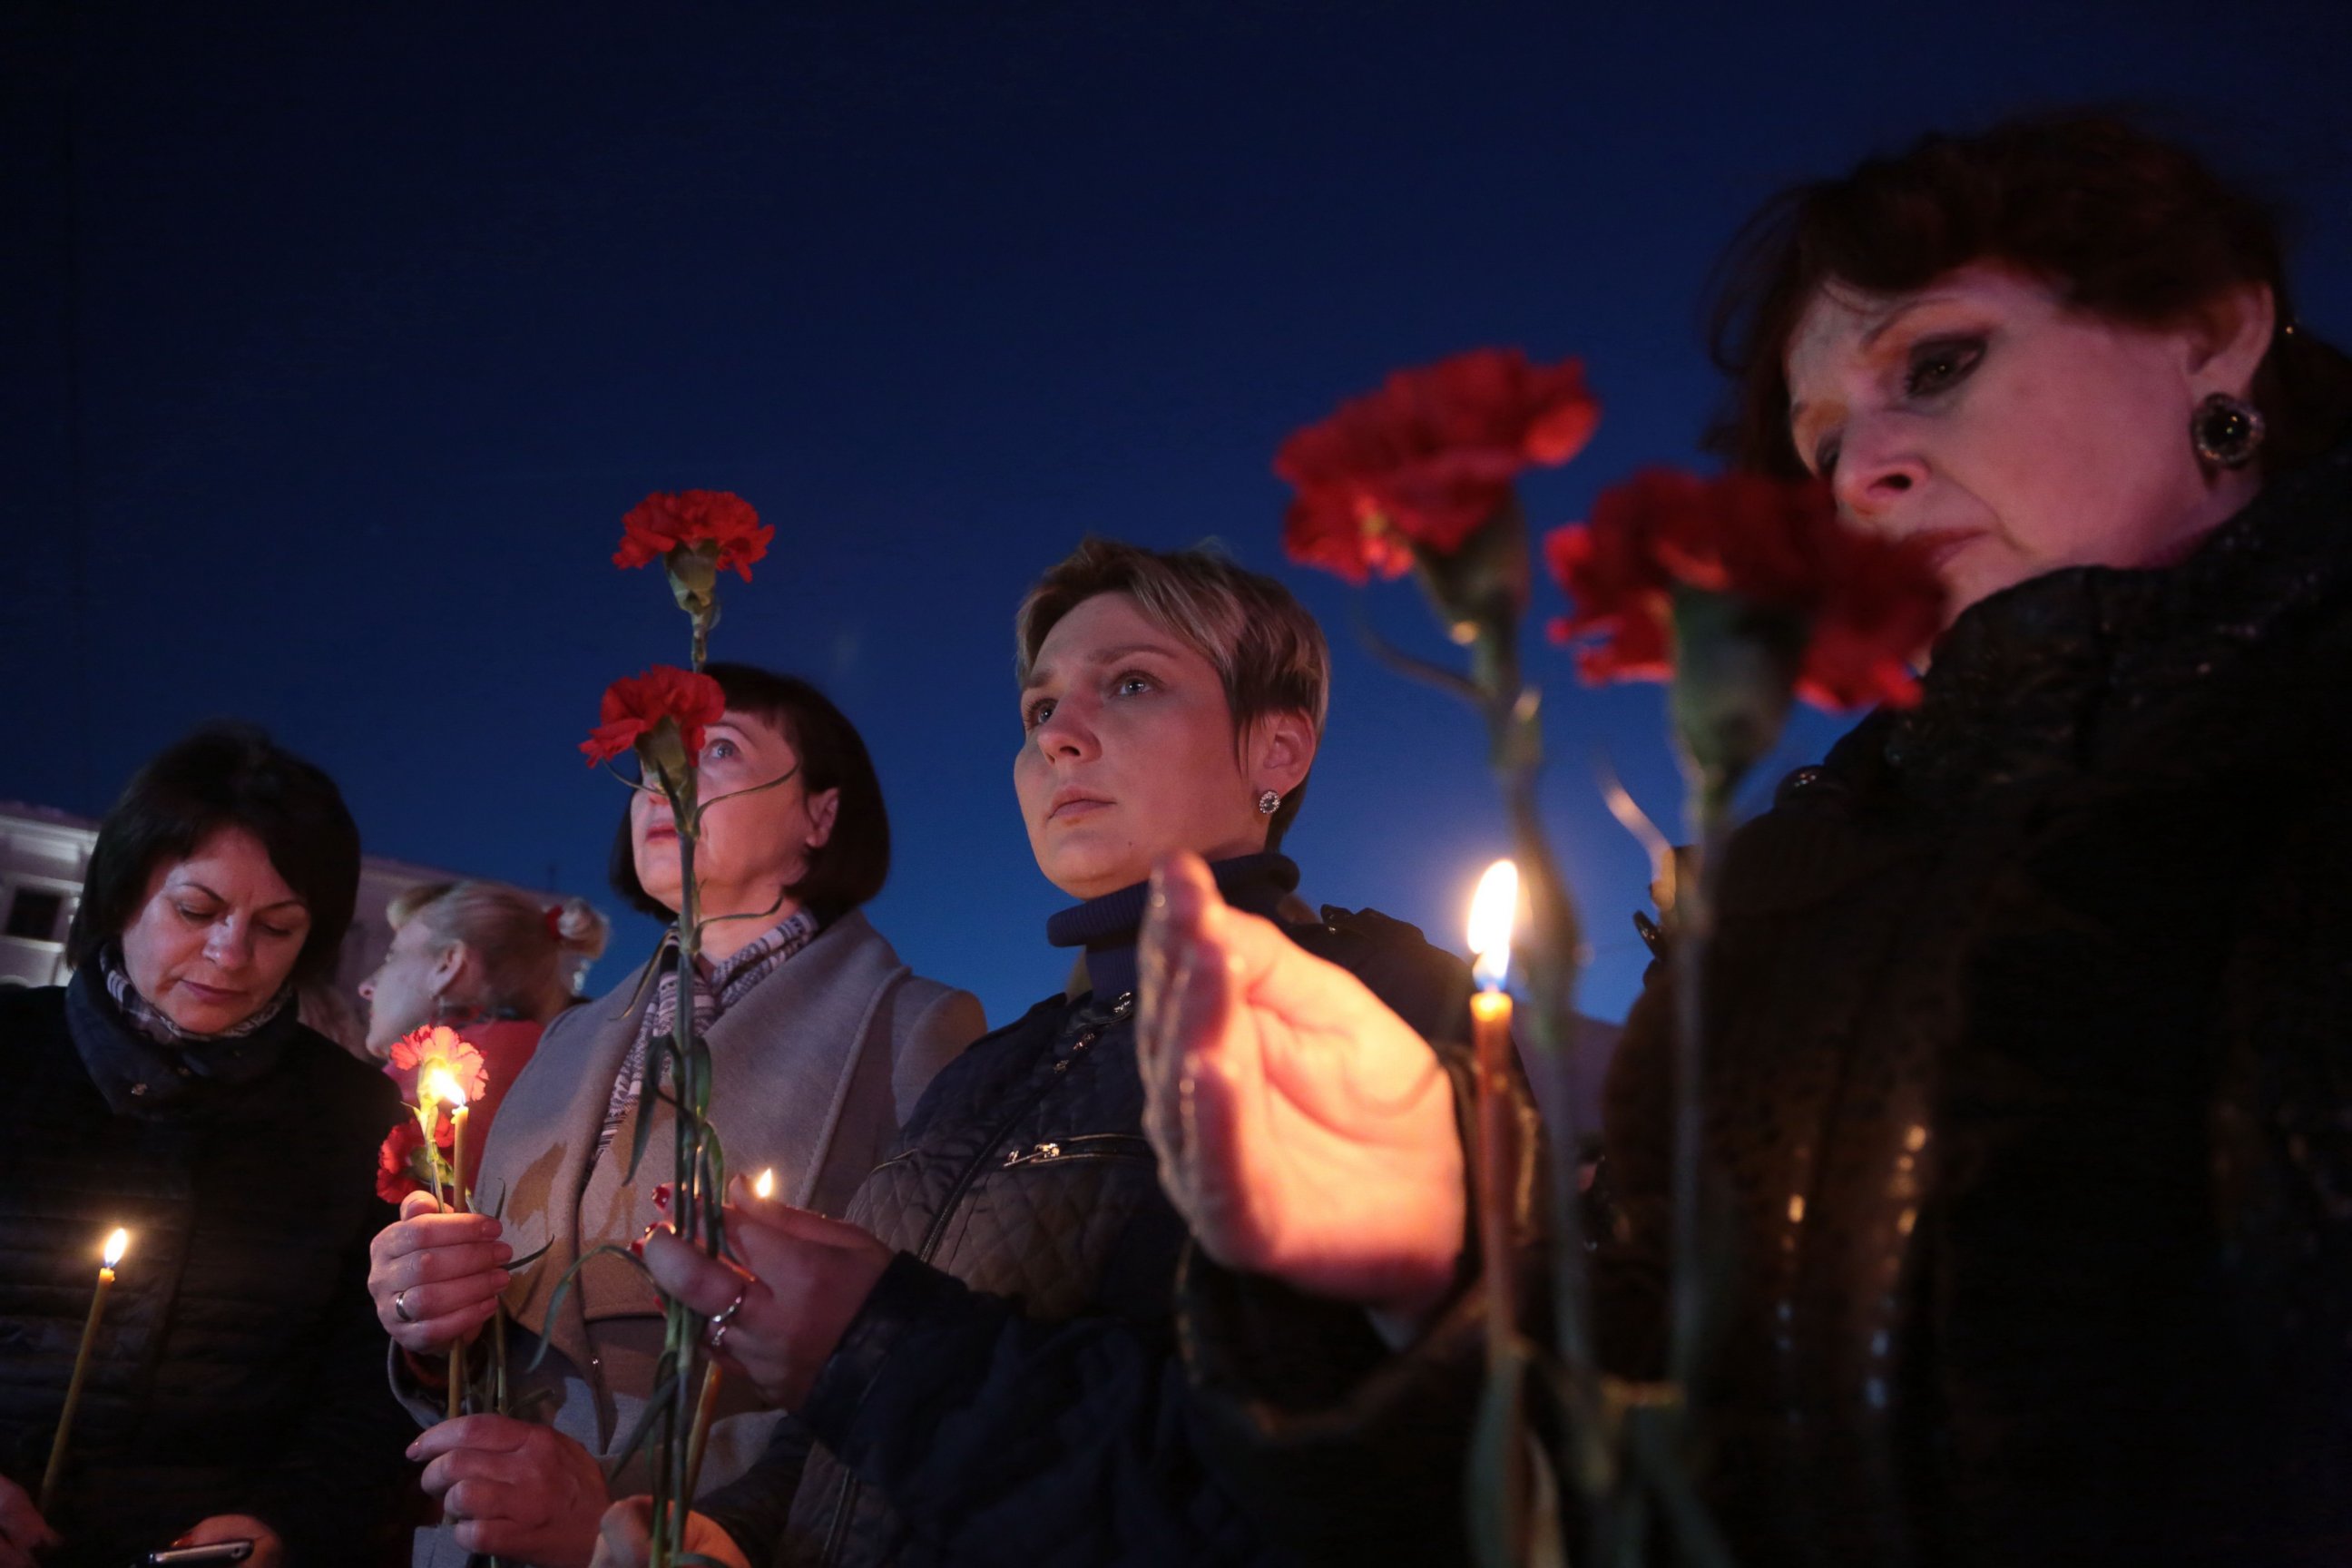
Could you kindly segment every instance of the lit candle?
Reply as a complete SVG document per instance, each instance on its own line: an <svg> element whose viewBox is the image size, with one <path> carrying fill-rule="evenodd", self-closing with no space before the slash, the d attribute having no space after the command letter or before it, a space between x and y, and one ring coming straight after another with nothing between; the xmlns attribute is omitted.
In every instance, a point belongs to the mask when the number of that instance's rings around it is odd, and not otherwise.
<svg viewBox="0 0 2352 1568"><path fill-rule="evenodd" d="M1471 1001L1475 1047L1477 1140L1475 1182L1483 1270L1487 1303L1490 1355L1499 1355L1508 1340L1514 1310L1509 1226L1511 1173L1514 1167L1510 1083L1512 1000L1501 987L1507 975L1518 889L1515 864L1501 858L1486 869L1473 899L1467 943L1475 956L1473 973L1478 987Z"/></svg>
<svg viewBox="0 0 2352 1568"><path fill-rule="evenodd" d="M776 1175L772 1168L762 1170L752 1184L753 1195L763 1201L770 1199L773 1194Z"/></svg>
<svg viewBox="0 0 2352 1568"><path fill-rule="evenodd" d="M452 1121L453 1134L450 1162L452 1175L449 1190L449 1205L453 1212L467 1212L465 1180L467 1099L463 1087L445 1065L437 1065L428 1073L424 1088L426 1095L440 1101Z"/></svg>
<svg viewBox="0 0 2352 1568"><path fill-rule="evenodd" d="M115 1279L114 1270L127 1250L129 1232L118 1226L108 1237L104 1245L102 1262L43 1479L37 1508L43 1515L50 1514L67 1449L71 1426L81 1393L107 1294Z"/></svg>
<svg viewBox="0 0 2352 1568"><path fill-rule="evenodd" d="M450 1211L467 1212L465 1181L467 1098L464 1089L444 1063L434 1067L426 1076L423 1087L425 1096L439 1100L452 1122L451 1176L448 1191ZM448 1358L446 1415L453 1420L462 1414L467 1377L467 1343L462 1338L452 1345Z"/></svg>

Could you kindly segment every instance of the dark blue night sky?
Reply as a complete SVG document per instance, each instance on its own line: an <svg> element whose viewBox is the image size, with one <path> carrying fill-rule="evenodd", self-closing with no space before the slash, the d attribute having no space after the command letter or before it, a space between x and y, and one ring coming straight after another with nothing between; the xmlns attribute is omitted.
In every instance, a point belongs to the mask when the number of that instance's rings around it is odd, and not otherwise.
<svg viewBox="0 0 2352 1568"><path fill-rule="evenodd" d="M621 513L650 489L736 489L780 531L754 586L733 588L713 651L817 678L869 737L893 810L898 868L874 916L919 969L976 989L1000 1021L1061 982L1039 925L1061 899L1034 870L1011 796L1010 616L1026 581L1090 530L1170 546L1213 536L1299 590L1339 645L1334 723L1293 847L1316 900L1383 906L1454 946L1471 881L1504 837L1471 715L1379 669L1352 643L1358 602L1397 639L1444 651L1407 585L1360 595L1281 562L1276 445L1389 369L1490 342L1584 359L1607 413L1587 454L1526 489L1538 524L1573 520L1597 488L1648 460L1688 460L1713 396L1696 303L1716 251L1757 199L1924 130L2081 100L2135 101L2294 208L2304 319L2324 334L2352 337L2352 5L2011 1L1945 6L1244 4L72 5L16 3L0 15L7 242L0 250L0 511L13 562L0 597L8 721L0 795L96 816L138 761L202 717L250 716L337 775L375 853L532 884L595 890L622 794L575 752L605 680L687 651L659 578L609 566ZM1643 858L1599 805L1591 761L1604 752L1663 820L1677 809L1655 688L1589 693L1549 652L1552 816L1594 931L1589 1009L1616 1016L1637 984ZM1792 763L1840 727L1809 715L1790 739ZM642 952L653 928L629 922L615 951Z"/></svg>

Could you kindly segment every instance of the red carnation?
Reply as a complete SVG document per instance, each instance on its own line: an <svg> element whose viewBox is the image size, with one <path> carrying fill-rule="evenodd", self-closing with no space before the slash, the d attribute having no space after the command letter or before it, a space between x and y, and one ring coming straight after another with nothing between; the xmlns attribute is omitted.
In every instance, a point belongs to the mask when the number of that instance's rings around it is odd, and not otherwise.
<svg viewBox="0 0 2352 1568"><path fill-rule="evenodd" d="M1508 505L1513 479L1527 466L1563 464L1583 447L1598 421L1599 405L1586 389L1580 360L1537 367L1518 350L1481 349L1426 367L1392 374L1380 391L1346 403L1328 419L1295 433L1277 452L1274 470L1298 491L1286 516L1285 546L1291 558L1360 584L1372 573L1396 577L1412 564L1414 549L1449 556Z"/></svg>
<svg viewBox="0 0 2352 1568"><path fill-rule="evenodd" d="M656 666L640 677L618 679L608 687L602 700L599 726L580 747L591 765L612 759L631 749L666 720L673 721L686 758L698 757L703 748L706 725L718 721L725 712L725 694L716 680L705 675L668 666Z"/></svg>
<svg viewBox="0 0 2352 1568"><path fill-rule="evenodd" d="M1908 706L1918 695L1908 665L1943 626L1945 592L1929 562L1934 538L1893 541L1856 531L1840 521L1827 486L1737 473L1711 479L1653 468L1596 498L1591 522L1556 531L1545 540L1546 560L1576 607L1550 627L1555 639L1596 638L1576 653L1580 673L1589 681L1664 678L1672 661L1671 598L1676 587L1726 595L1790 616L1807 629L1797 695L1832 711L1880 702Z"/></svg>
<svg viewBox="0 0 2352 1568"><path fill-rule="evenodd" d="M750 565L762 558L774 533L773 526L761 527L755 509L731 492L689 489L677 493L652 493L623 517L624 538L613 560L617 567L636 568L663 558L674 550L709 544L717 569L733 568L747 583L751 579Z"/></svg>
<svg viewBox="0 0 2352 1568"><path fill-rule="evenodd" d="M425 1025L393 1043L389 1054L390 1066L409 1089L412 1102L435 1067L446 1068L461 1089L468 1104L481 1100L488 1091L488 1079L485 1060L478 1048L446 1026Z"/></svg>
<svg viewBox="0 0 2352 1568"><path fill-rule="evenodd" d="M396 1205L412 1193L431 1190L424 1164L424 1134L415 1118L404 1118L391 1130L380 1148L375 1190L385 1202ZM445 1116L436 1127L436 1144L442 1150L445 1161L454 1147L454 1123Z"/></svg>

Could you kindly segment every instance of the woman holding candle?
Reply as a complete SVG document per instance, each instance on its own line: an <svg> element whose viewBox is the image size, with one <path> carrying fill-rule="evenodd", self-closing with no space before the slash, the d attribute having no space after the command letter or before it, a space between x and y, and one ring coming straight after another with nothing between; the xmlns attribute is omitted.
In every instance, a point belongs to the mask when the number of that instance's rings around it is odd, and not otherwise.
<svg viewBox="0 0 2352 1568"><path fill-rule="evenodd" d="M1750 233L1731 295L1738 455L1754 467L1825 477L1854 523L1895 536L1937 533L1953 611L1914 709L1874 715L1731 841L1706 976L1704 1194L1719 1223L1717 1331L1696 1389L1708 1503L1740 1563L2284 1565L2346 1562L2352 1537L2352 1092L2346 1073L2352 947L2352 363L2294 321L2272 220L2186 152L2111 120L2062 116L1944 138L1790 194ZM1672 1005L1654 984L1631 1016L1612 1086L1607 1146L1622 1216L1595 1256L1604 1354L1622 1374L1656 1377L1664 1310ZM1292 1198L1246 1145L1218 1164L1166 1142L1171 1184L1211 1252L1236 1251L1229 1184L1279 1211ZM1316 1482L1300 1454L1258 1449L1301 1541L1363 1499ZM1376 1396L1474 1377L1475 1342L1422 1347ZM1339 1387L1326 1433L1342 1454L1360 1431ZM1391 1224L1388 1241L1433 1260L1445 1244ZM1230 1334L1196 1320L1206 1358Z"/></svg>
<svg viewBox="0 0 2352 1568"><path fill-rule="evenodd" d="M666 949L603 997L556 1017L507 1093L481 1150L474 1215L446 1214L422 1194L377 1239L372 1281L379 1321L395 1342L394 1381L419 1422L435 1424L411 1448L446 1519L416 1537L416 1563L458 1564L477 1552L536 1564L585 1564L607 1500L604 1464L619 1459L651 1391L664 1331L659 1300L635 1268L608 1255L589 1258L560 1304L553 1296L565 1269L600 1246L626 1247L658 1216L670 1118L645 1080L649 1044L675 1027L675 959ZM879 1158L931 1077L982 1029L977 999L913 973L860 911L887 878L891 839L881 789L861 737L835 706L807 682L743 665L709 665L728 701L699 761L705 822L695 857L705 974L693 997L717 1073L711 1111L733 1169L772 1168L793 1202L835 1214ZM617 892L642 910L672 919L680 896L678 842L664 796L635 791L615 835L611 876ZM442 1358L487 1321L504 1292L516 1415L449 1414ZM701 1475L706 1488L730 1481L762 1450L774 1419L740 1388L719 1404ZM642 1119L654 1153L634 1182L624 1179ZM505 1263L545 1245L548 1252L512 1279ZM641 1460L618 1470L623 1487L644 1484Z"/></svg>
<svg viewBox="0 0 2352 1568"><path fill-rule="evenodd" d="M1084 979L976 1045L933 1084L896 1149L837 1222L743 1194L727 1232L748 1272L655 1233L644 1256L667 1289L724 1321L721 1354L791 1415L761 1466L700 1502L699 1551L736 1562L1223 1561L1255 1553L1255 1534L1227 1479L1203 1470L1171 1313L1186 1228L1162 1193L1144 1129L1135 936L1156 861L1183 859L1173 898L1201 900L1213 884L1265 937L1236 961L1268 972L1279 946L1360 1009L1333 1030L1270 1032L1237 1044L1280 1085L1301 1055L1344 1061L1339 1089L1294 1100L1277 1089L1247 1108L1276 1128L1269 1151L1323 1205L1264 1241L1272 1255L1306 1260L1326 1296L1277 1353L1311 1382L1377 1361L1383 1331L1406 1336L1453 1285L1454 1257L1412 1272L1348 1254L1347 1239L1392 1205L1463 1235L1453 1079L1401 1014L1440 1039L1462 1036L1467 983L1460 963L1384 917L1326 910L1318 921L1293 895L1298 870L1275 850L1298 810L1328 710L1328 657L1319 627L1281 586L1204 551L1166 554L1092 540L1032 589L1016 623L1023 741L1013 769L1021 811L1040 870L1079 902L1048 922L1048 942L1084 952ZM1447 1135L1368 1151L1354 1138L1372 1105ZM617 1509L607 1529L626 1556L642 1503Z"/></svg>
<svg viewBox="0 0 2352 1568"><path fill-rule="evenodd" d="M469 880L418 885L392 900L386 913L394 933L381 965L358 989L369 1005L367 1048L382 1059L401 1037L427 1024L446 1024L482 1054L488 1090L467 1108L471 1149L477 1159L505 1093L536 1049L546 1025L578 1002L573 975L603 952L610 923L582 898L554 901L494 882Z"/></svg>
<svg viewBox="0 0 2352 1568"><path fill-rule="evenodd" d="M373 1148L398 1110L388 1083L297 1021L295 989L332 971L359 880L359 837L331 781L249 728L200 730L142 768L100 828L68 946L77 972L67 987L0 994L0 1031L12 1075L0 1119L0 1563L17 1563L49 1536L63 1539L41 1562L113 1568L173 1542L254 1539L256 1563L335 1563L370 1548L401 1482L402 1416L382 1387L365 1282L368 1241L387 1212L373 1194ZM119 1226L132 1233L113 1279L100 1274L100 1243ZM56 1480L47 1510L28 1498L54 1453Z"/></svg>

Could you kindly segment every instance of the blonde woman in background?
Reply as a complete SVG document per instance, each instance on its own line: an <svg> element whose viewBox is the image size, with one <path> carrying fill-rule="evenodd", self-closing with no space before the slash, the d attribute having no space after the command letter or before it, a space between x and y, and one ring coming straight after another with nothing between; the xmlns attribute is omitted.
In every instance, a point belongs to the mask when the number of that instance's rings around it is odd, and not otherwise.
<svg viewBox="0 0 2352 1568"><path fill-rule="evenodd" d="M530 892L491 881L466 880L418 885L394 900L386 912L395 933L383 962L358 989L369 1005L367 1049L380 1059L388 1058L393 1043L418 1026L439 1022L458 1029L483 1055L489 1089L469 1112L476 1152L482 1148L504 1092L534 1053L545 1026L577 1000L575 976L604 952L610 927L604 916L576 896L551 905Z"/></svg>

